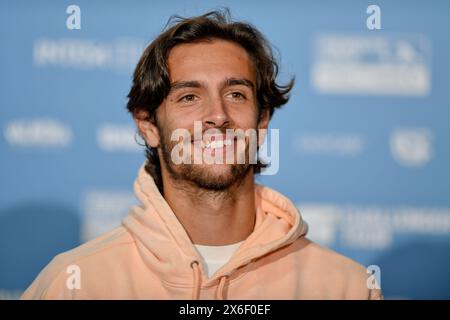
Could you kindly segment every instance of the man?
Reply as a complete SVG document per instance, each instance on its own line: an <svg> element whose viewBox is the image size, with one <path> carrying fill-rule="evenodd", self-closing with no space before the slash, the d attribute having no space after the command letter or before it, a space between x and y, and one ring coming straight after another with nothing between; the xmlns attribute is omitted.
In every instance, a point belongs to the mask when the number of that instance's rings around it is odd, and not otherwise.
<svg viewBox="0 0 450 320"><path fill-rule="evenodd" d="M133 188L142 205L132 208L120 227L71 251L58 255L43 271L23 295L24 299L356 299L380 299L380 291L367 288L367 271L358 264L305 238L307 226L290 200L272 189L254 183L254 175L264 167L259 161L255 163L255 141L248 135L231 134L235 132L256 132L258 149L274 110L287 103L293 80L284 87L275 82L278 68L267 42L257 30L248 24L230 21L228 15L220 12L212 12L202 16L178 20L147 47L136 68L129 96L128 108L147 147L147 160L139 172ZM184 139L174 139L174 133L182 130ZM78 271L79 279L73 277L68 269Z"/></svg>

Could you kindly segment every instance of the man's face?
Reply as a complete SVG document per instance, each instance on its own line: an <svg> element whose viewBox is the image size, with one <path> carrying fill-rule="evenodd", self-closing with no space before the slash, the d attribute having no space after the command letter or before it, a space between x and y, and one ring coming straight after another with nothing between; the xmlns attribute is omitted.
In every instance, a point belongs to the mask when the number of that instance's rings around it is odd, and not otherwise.
<svg viewBox="0 0 450 320"><path fill-rule="evenodd" d="M258 111L255 93L256 80L252 63L245 49L232 42L220 40L213 41L178 45L169 52L168 63L171 85L171 91L157 111L157 127L159 135L159 146L158 150L162 165L169 173L172 178L191 182L202 188L212 190L223 190L240 181L247 175L251 167L248 163L248 138L245 150L239 151L235 139L233 147L225 146L218 148L205 147L213 140L229 140L225 134L227 129L254 129L267 127L268 116L258 123ZM179 141L171 141L171 136L173 131L180 128L188 130L191 134L192 159L191 164L174 164L172 156L172 149ZM223 160L232 153L247 152L246 164L236 164L236 154L234 164L203 163L199 164L194 163L194 155L197 151L207 156L214 156L223 154ZM222 134L213 137L203 136L199 137L204 141L194 141L194 121L201 121L203 131L211 128Z"/></svg>

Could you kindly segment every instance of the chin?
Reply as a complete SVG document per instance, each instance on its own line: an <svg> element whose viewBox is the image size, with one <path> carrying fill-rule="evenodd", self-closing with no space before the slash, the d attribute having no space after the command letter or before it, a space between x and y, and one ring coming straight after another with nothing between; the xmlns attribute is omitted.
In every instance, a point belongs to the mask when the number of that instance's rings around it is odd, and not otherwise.
<svg viewBox="0 0 450 320"><path fill-rule="evenodd" d="M213 191L225 191L235 184L242 182L248 170L247 166L224 164L213 164L209 165L201 165L199 166L195 165L184 168L183 172L179 175L183 180L187 180L193 183L203 189Z"/></svg>
<svg viewBox="0 0 450 320"><path fill-rule="evenodd" d="M205 189L219 191L227 189L234 183L236 179L232 165L222 164L212 164L210 165L202 165L201 168L197 168L193 170L191 177L194 183L201 187Z"/></svg>

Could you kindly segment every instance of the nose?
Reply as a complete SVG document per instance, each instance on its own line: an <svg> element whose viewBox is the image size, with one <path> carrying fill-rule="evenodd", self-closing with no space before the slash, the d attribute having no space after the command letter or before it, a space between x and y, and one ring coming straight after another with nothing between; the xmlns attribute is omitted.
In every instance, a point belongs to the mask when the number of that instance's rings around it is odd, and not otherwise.
<svg viewBox="0 0 450 320"><path fill-rule="evenodd" d="M230 123L230 119L227 113L225 105L220 96L215 98L211 98L210 103L207 109L207 111L204 117L203 122L206 129L211 128L220 128L228 126Z"/></svg>

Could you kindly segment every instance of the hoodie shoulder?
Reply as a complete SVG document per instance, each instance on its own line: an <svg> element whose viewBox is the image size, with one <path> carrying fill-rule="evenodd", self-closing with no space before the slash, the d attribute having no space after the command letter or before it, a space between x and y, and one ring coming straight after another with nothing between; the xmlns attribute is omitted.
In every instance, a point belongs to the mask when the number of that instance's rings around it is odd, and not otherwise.
<svg viewBox="0 0 450 320"><path fill-rule="evenodd" d="M328 248L322 246L304 237L297 239L297 245L301 245L301 263L309 278L312 286L325 293L326 297L332 299L383 299L380 290L370 290L368 287L368 279L369 275L365 267L355 261Z"/></svg>
<svg viewBox="0 0 450 320"><path fill-rule="evenodd" d="M83 271L85 265L94 265L108 256L114 255L113 251L130 244L134 243L134 239L129 234L124 227L119 227L111 231L73 249L57 255L50 262L39 274L33 282L23 294L21 299L73 299L74 290L68 290L67 285L68 280L73 271L73 266L78 267Z"/></svg>

